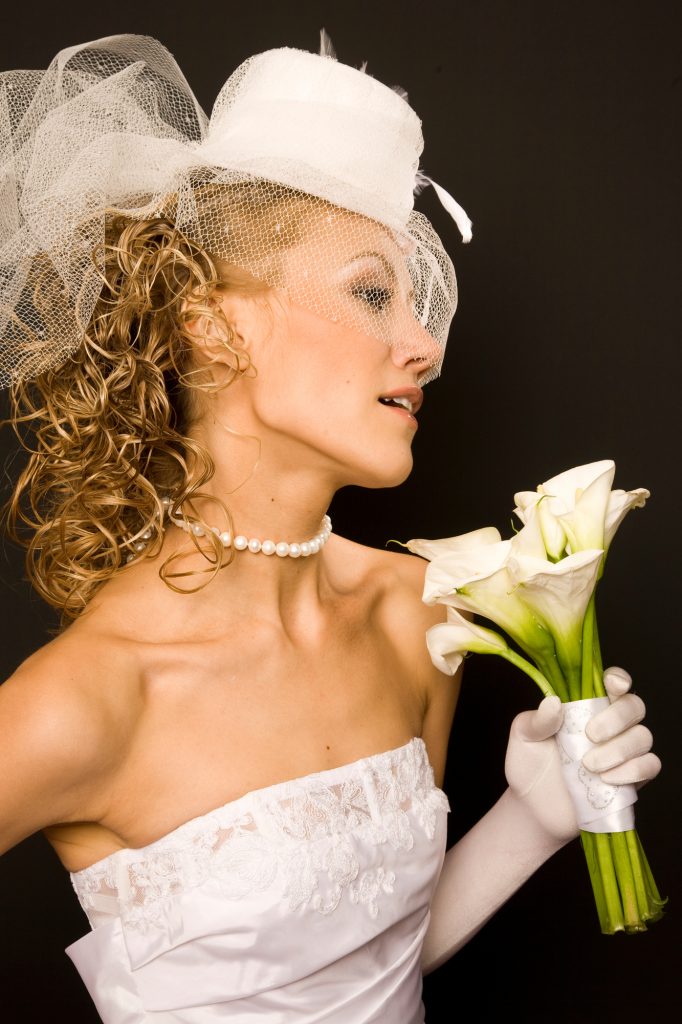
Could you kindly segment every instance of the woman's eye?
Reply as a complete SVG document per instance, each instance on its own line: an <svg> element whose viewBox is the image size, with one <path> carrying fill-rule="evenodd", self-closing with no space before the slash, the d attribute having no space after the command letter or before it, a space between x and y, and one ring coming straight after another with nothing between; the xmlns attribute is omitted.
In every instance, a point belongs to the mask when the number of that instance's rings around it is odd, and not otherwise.
<svg viewBox="0 0 682 1024"><path fill-rule="evenodd" d="M360 301L377 311L382 311L390 304L392 297L392 293L390 289L376 285L366 285L357 285L351 289L351 294Z"/></svg>

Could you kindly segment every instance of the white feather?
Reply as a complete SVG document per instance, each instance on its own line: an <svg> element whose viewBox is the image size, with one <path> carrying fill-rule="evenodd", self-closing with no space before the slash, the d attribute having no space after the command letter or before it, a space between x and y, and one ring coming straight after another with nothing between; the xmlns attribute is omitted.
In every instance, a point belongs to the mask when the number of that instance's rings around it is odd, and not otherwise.
<svg viewBox="0 0 682 1024"><path fill-rule="evenodd" d="M451 216L459 228L464 244L472 240L472 223L462 206L446 190L427 175L419 168L415 176L414 194L418 195L428 184L432 185L442 205Z"/></svg>
<svg viewBox="0 0 682 1024"><path fill-rule="evenodd" d="M333 59L337 59L336 51L329 36L324 27L320 31L320 50L319 55L331 57Z"/></svg>
<svg viewBox="0 0 682 1024"><path fill-rule="evenodd" d="M450 214L456 223L462 236L462 242L467 243L472 239L472 222L460 204L440 185L433 181L431 182L443 206Z"/></svg>
<svg viewBox="0 0 682 1024"><path fill-rule="evenodd" d="M431 180L422 169L418 169L416 173L415 182L413 190L413 194L416 196L420 194L427 186L431 185Z"/></svg>

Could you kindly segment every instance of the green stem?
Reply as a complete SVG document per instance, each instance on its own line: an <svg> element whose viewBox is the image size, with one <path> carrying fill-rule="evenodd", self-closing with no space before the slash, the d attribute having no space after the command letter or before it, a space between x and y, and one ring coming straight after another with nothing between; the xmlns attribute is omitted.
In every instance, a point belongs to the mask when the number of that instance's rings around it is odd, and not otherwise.
<svg viewBox="0 0 682 1024"><path fill-rule="evenodd" d="M639 914L642 920L646 920L649 915L649 901L647 897L647 886L637 845L637 839L635 830L630 830L624 834L627 846L634 879Z"/></svg>
<svg viewBox="0 0 682 1024"><path fill-rule="evenodd" d="M537 666L546 679L548 680L555 693L563 703L569 700L568 689L559 665L555 656L554 657L545 659L537 658Z"/></svg>
<svg viewBox="0 0 682 1024"><path fill-rule="evenodd" d="M668 898L662 898L654 880L647 858L645 854L636 830L634 830L634 838L642 867L647 887L647 893L649 905L649 910L647 918L653 922L659 919L663 913L662 909L668 901Z"/></svg>
<svg viewBox="0 0 682 1024"><path fill-rule="evenodd" d="M595 617L594 590L587 607L583 623L582 636L581 694L581 699L590 699L593 694L594 633Z"/></svg>
<svg viewBox="0 0 682 1024"><path fill-rule="evenodd" d="M579 700L581 696L581 630L576 630L574 634L563 636L555 636L555 645L557 662L568 689L568 698L572 701Z"/></svg>
<svg viewBox="0 0 682 1024"><path fill-rule="evenodd" d="M580 662L576 659L570 660L562 656L559 651L558 660L567 687L569 700L574 701L581 699L581 675Z"/></svg>
<svg viewBox="0 0 682 1024"><path fill-rule="evenodd" d="M606 908L608 933L612 934L616 931L625 929L620 897L609 840L609 835L605 833L594 833L594 840L602 883L604 891Z"/></svg>
<svg viewBox="0 0 682 1024"><path fill-rule="evenodd" d="M595 610L593 621L593 638L592 642L593 660L593 670L594 688L593 693L595 697L607 696L603 681L603 666L598 631L598 627Z"/></svg>
<svg viewBox="0 0 682 1024"><path fill-rule="evenodd" d="M603 682L603 672L595 662L593 665L593 691L595 697L599 697L606 696L606 693Z"/></svg>
<svg viewBox="0 0 682 1024"><path fill-rule="evenodd" d="M667 899L661 899L636 830L632 829L622 833L592 833L581 830L580 838L586 858L602 933L613 934L620 930L628 934L641 932L647 929L647 925L661 919Z"/></svg>
<svg viewBox="0 0 682 1024"><path fill-rule="evenodd" d="M606 934L609 930L609 921L605 895L599 867L596 846L593 833L580 830L580 841L584 851L590 877L601 929Z"/></svg>
<svg viewBox="0 0 682 1024"><path fill-rule="evenodd" d="M624 918L625 928L630 931L637 930L642 930L642 923L640 918L634 877L627 843L624 832L609 833L617 881L620 892Z"/></svg>
<svg viewBox="0 0 682 1024"><path fill-rule="evenodd" d="M546 678L538 669L525 659L509 648L505 651L501 651L500 656L504 658L527 674L539 687L545 696L552 696L556 695L554 690Z"/></svg>

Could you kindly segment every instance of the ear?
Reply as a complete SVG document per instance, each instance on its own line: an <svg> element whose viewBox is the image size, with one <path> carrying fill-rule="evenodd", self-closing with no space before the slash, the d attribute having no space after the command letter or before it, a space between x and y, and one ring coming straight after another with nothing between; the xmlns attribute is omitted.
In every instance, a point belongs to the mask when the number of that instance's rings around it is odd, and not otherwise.
<svg viewBox="0 0 682 1024"><path fill-rule="evenodd" d="M232 373L240 371L250 360L249 350L254 334L254 310L250 309L249 298L236 293L216 291L211 296L194 300L190 298L183 300L181 310L185 319L184 325L194 344L196 360L203 366L223 365Z"/></svg>

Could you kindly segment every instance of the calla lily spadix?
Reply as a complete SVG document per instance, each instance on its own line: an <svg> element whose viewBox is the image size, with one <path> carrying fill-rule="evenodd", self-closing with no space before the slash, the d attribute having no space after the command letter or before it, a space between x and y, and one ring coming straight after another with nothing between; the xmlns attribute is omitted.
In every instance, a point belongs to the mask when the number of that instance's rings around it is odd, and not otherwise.
<svg viewBox="0 0 682 1024"><path fill-rule="evenodd" d="M428 560L422 599L428 604L440 603L447 607L447 621L427 630L427 645L434 664L449 676L456 672L467 653L496 654L518 666L538 684L545 695L557 694L563 702L578 703L605 695L594 600L596 584L603 573L606 554L620 524L630 509L643 506L650 495L646 489L611 490L616 465L609 459L573 468L549 479L535 490L515 493L516 511L524 526L510 539L504 540L492 526L447 539L407 541L406 548ZM635 829L600 833L588 818L580 833L586 856L601 925L605 933L641 931L661 916L663 905ZM470 611L490 621L520 647L529 660L516 653L503 634L468 620L461 612Z"/></svg>
<svg viewBox="0 0 682 1024"><path fill-rule="evenodd" d="M542 494L537 502L525 511L523 521L528 523L531 516L535 516L539 526L548 558L553 561L557 561L565 556L568 539L564 528L560 521L551 511L548 496Z"/></svg>

